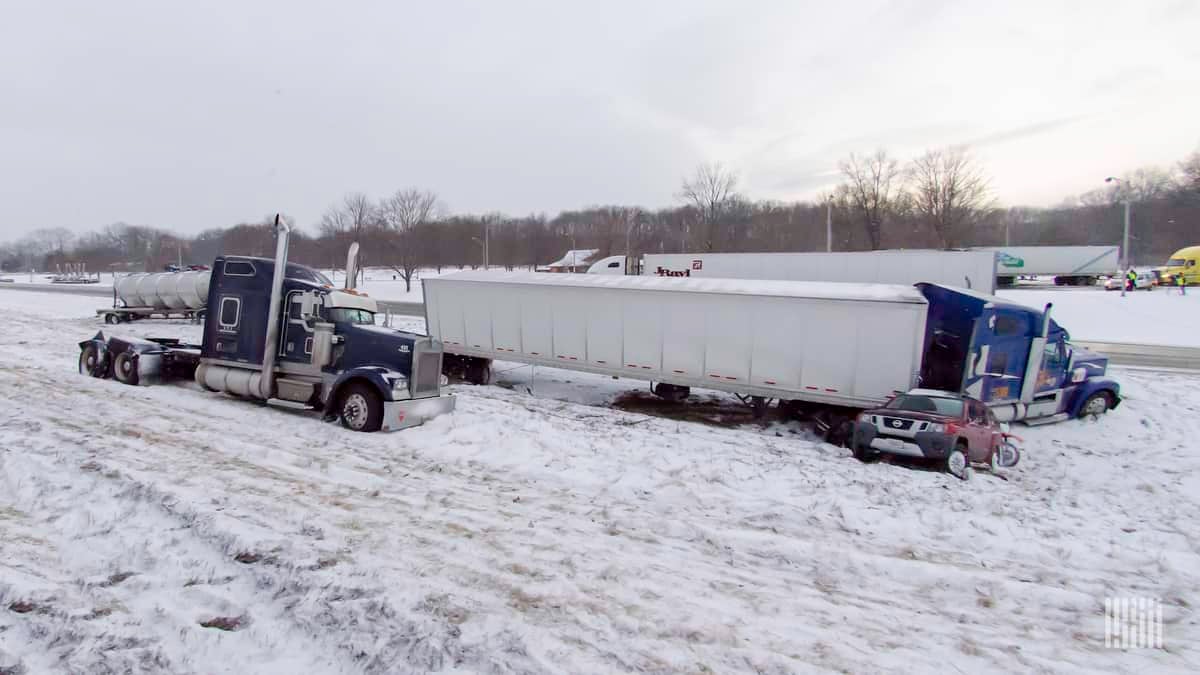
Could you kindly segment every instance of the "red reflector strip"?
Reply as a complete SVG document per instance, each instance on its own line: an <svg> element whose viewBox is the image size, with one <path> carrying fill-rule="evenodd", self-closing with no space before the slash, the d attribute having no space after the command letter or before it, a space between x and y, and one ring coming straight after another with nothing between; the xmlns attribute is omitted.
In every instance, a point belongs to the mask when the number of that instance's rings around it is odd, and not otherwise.
<svg viewBox="0 0 1200 675"><path fill-rule="evenodd" d="M770 385L776 385L777 383L776 381L767 379L768 380L764 380L764 383Z"/></svg>
<svg viewBox="0 0 1200 675"><path fill-rule="evenodd" d="M637 368L637 365L635 364L626 364L627 367L633 368Z"/></svg>
<svg viewBox="0 0 1200 675"><path fill-rule="evenodd" d="M605 364L608 363L604 360L597 360L596 363L603 364Z"/></svg>
<svg viewBox="0 0 1200 675"><path fill-rule="evenodd" d="M831 392L835 393L839 391L837 389L829 388L825 388L826 393L827 392Z"/></svg>
<svg viewBox="0 0 1200 675"><path fill-rule="evenodd" d="M738 378L730 376L725 376L724 379L734 381L732 380L737 380Z"/></svg>
<svg viewBox="0 0 1200 675"><path fill-rule="evenodd" d="M806 391L807 390L811 390L815 391L819 390L819 388L814 386L805 386Z"/></svg>
<svg viewBox="0 0 1200 675"><path fill-rule="evenodd" d="M642 369L652 369L651 366L641 366Z"/></svg>
<svg viewBox="0 0 1200 675"><path fill-rule="evenodd" d="M481 348L481 345L477 344L474 344L473 347L477 348Z"/></svg>
<svg viewBox="0 0 1200 675"><path fill-rule="evenodd" d="M720 375L714 374L709 374L709 377L717 379L720 379L721 377Z"/></svg>
<svg viewBox="0 0 1200 675"><path fill-rule="evenodd" d="M676 369L673 370L673 371L674 373L683 374L686 372L684 370Z"/></svg>
<svg viewBox="0 0 1200 675"><path fill-rule="evenodd" d="M577 357L571 356L573 357L569 357L569 360L578 360Z"/></svg>
<svg viewBox="0 0 1200 675"><path fill-rule="evenodd" d="M540 353L538 352L530 352L531 355L540 355Z"/></svg>

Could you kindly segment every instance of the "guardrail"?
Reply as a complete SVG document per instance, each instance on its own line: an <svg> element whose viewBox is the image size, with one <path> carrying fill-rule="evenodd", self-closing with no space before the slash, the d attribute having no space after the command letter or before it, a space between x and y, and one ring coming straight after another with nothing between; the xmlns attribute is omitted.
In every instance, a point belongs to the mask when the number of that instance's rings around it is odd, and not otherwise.
<svg viewBox="0 0 1200 675"><path fill-rule="evenodd" d="M1160 369L1164 368L1188 370L1200 370L1200 348L1129 343L1075 340L1071 343L1093 351L1108 356L1112 365Z"/></svg>

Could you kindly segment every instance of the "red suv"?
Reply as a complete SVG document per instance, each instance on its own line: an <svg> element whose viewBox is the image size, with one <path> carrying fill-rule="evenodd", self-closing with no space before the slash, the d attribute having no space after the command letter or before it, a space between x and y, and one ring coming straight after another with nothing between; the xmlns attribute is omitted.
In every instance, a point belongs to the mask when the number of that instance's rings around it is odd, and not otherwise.
<svg viewBox="0 0 1200 675"><path fill-rule="evenodd" d="M882 407L862 412L855 423L851 446L855 457L867 462L882 454L888 454L935 460L954 476L965 479L970 476L968 468L971 463L986 463L994 467L1015 465L1015 458L1001 455L1007 436L993 412L978 399L940 390L916 389L892 399Z"/></svg>

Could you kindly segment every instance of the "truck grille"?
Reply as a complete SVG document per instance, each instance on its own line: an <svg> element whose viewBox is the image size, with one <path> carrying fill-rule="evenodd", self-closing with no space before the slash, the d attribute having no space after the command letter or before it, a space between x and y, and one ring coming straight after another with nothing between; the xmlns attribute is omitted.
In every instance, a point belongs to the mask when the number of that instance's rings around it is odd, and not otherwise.
<svg viewBox="0 0 1200 675"><path fill-rule="evenodd" d="M414 376L414 389L412 393L413 397L420 397L437 395L439 387L441 352L430 352L421 350L417 352Z"/></svg>
<svg viewBox="0 0 1200 675"><path fill-rule="evenodd" d="M910 429L914 423L913 420L909 420L898 418L892 418L884 417L883 420L882 425L885 430L901 430L906 431Z"/></svg>

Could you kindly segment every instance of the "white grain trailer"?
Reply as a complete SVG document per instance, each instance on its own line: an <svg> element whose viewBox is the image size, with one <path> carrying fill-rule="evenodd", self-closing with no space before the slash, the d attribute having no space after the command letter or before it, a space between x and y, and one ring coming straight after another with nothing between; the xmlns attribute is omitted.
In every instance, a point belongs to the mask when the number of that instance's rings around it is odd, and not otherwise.
<svg viewBox="0 0 1200 675"><path fill-rule="evenodd" d="M442 343L448 362L456 362L472 381L483 381L491 360L512 361L657 382L656 392L686 392L692 386L742 395L856 408L870 407L914 386L920 371L927 310L927 299L913 286L719 279L478 272L469 271L425 279L424 288L428 334Z"/></svg>
<svg viewBox="0 0 1200 675"><path fill-rule="evenodd" d="M991 252L979 251L910 249L852 252L711 253L647 254L641 262L640 275L657 276L865 283L912 285L920 281L970 289L989 294L994 293L997 272L996 255ZM619 255L595 262L588 272L599 274L621 274L626 272L625 259Z"/></svg>

